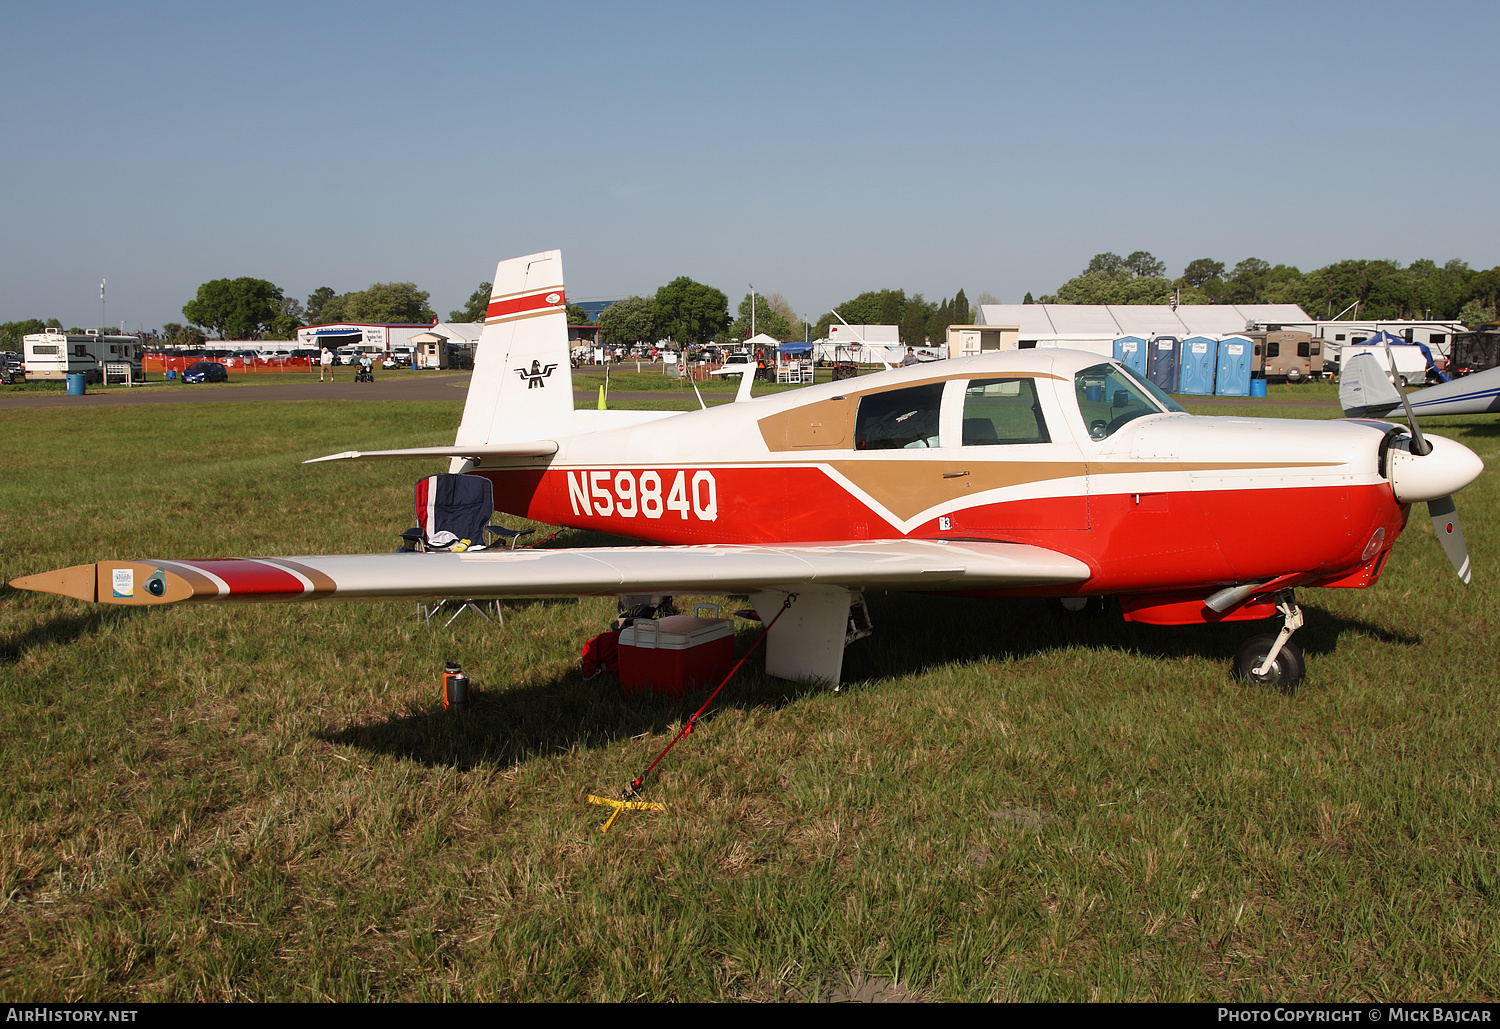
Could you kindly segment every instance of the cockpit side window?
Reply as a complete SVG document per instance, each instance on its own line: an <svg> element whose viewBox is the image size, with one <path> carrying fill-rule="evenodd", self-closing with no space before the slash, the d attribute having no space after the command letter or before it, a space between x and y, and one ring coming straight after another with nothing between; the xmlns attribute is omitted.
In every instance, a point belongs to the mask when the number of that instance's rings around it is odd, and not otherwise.
<svg viewBox="0 0 1500 1029"><path fill-rule="evenodd" d="M1091 439L1102 441L1130 421L1145 415L1162 413L1163 409L1181 412L1181 407L1123 367L1111 364L1100 364L1081 370L1075 377L1075 386L1079 408Z"/></svg>
<svg viewBox="0 0 1500 1029"><path fill-rule="evenodd" d="M865 395L860 398L855 421L855 450L909 449L940 446L939 429L939 414L944 384L934 383L925 385Z"/></svg>
<svg viewBox="0 0 1500 1029"><path fill-rule="evenodd" d="M962 426L962 446L982 446L1049 443L1050 437L1039 404L1034 380L1028 378L971 380L965 387Z"/></svg>

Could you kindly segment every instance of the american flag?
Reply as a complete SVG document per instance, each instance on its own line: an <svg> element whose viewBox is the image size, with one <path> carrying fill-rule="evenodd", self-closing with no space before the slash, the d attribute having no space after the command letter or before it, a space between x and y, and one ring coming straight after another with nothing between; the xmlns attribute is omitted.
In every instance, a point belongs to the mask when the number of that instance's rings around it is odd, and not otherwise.
<svg viewBox="0 0 1500 1029"><path fill-rule="evenodd" d="M1174 290L1170 302L1172 310L1175 312L1179 302L1179 290Z"/></svg>

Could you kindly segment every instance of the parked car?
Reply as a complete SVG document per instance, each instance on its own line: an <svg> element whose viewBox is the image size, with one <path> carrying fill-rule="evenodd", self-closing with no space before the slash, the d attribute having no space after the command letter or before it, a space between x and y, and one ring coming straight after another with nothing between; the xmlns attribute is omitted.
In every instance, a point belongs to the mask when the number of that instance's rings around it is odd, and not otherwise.
<svg viewBox="0 0 1500 1029"><path fill-rule="evenodd" d="M220 363L208 361L200 361L189 366L183 371L182 380L185 383L228 382L228 376L226 368Z"/></svg>
<svg viewBox="0 0 1500 1029"><path fill-rule="evenodd" d="M8 385L25 381L24 358L19 352L0 352L0 384Z"/></svg>

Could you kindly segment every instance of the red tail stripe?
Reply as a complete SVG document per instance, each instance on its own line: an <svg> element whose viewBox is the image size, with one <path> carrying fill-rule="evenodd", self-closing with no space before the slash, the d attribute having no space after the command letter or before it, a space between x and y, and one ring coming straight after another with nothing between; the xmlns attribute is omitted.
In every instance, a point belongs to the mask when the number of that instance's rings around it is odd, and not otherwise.
<svg viewBox="0 0 1500 1029"><path fill-rule="evenodd" d="M565 295L563 289L559 288L523 296L492 300L487 308L486 317L489 318L551 308L561 308L565 306Z"/></svg>

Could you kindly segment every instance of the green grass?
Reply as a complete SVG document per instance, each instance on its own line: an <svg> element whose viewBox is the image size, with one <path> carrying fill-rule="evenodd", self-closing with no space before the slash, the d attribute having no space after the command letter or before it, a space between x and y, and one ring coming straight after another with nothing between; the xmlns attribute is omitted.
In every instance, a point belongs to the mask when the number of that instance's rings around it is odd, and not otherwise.
<svg viewBox="0 0 1500 1029"><path fill-rule="evenodd" d="M500 630L468 614L447 631L421 623L409 602L117 609L0 588L0 995L12 1000L320 999L724 1000L896 995L942 1000L1379 1000L1490 999L1500 993L1496 658L1497 484L1490 471L1458 498L1477 572L1469 589L1455 580L1419 511L1373 590L1303 590L1308 678L1295 696L1252 691L1230 681L1226 665L1251 626L1159 628L1054 614L1042 603L873 595L872 676L838 692L768 679L751 664L658 770L647 793L666 813L625 813L606 836L588 793L614 795L662 748L697 700L623 702L611 683L581 679L578 649L614 615L612 601L513 603ZM461 403L322 403L0 410L10 461L0 489L0 573L4 578L98 558L383 551L411 521L411 481L433 469L389 463L302 467L298 460L345 448L448 443ZM461 659L478 693L467 717L442 712L436 679L446 658ZM1500 423L1475 417L1431 426L1500 462Z"/></svg>

